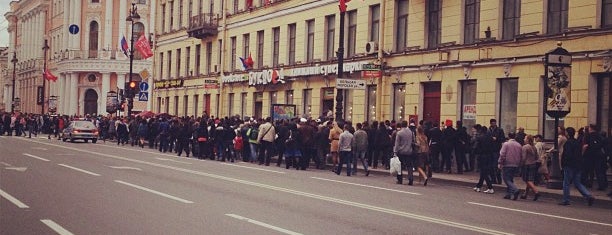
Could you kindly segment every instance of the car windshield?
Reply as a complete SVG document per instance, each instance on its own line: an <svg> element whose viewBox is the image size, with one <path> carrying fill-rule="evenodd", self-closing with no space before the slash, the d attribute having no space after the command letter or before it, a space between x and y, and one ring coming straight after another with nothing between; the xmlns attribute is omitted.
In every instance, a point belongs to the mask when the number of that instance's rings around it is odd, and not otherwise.
<svg viewBox="0 0 612 235"><path fill-rule="evenodd" d="M92 122L86 121L74 121L73 126L77 128L91 129L95 129L96 128Z"/></svg>

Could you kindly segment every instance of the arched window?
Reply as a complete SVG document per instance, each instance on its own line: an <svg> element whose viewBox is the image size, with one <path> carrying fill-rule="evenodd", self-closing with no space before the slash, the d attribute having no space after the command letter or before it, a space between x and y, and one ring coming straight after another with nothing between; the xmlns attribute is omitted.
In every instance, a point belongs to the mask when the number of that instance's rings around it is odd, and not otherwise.
<svg viewBox="0 0 612 235"><path fill-rule="evenodd" d="M141 38L139 37L145 33L145 29L144 24L140 22L136 22L133 26L133 32L132 37L135 43L139 38ZM134 50L134 59L141 60L142 58L142 56L138 50Z"/></svg>
<svg viewBox="0 0 612 235"><path fill-rule="evenodd" d="M98 41L99 27L97 22L93 20L90 24L89 29L89 58L97 58L98 46Z"/></svg>

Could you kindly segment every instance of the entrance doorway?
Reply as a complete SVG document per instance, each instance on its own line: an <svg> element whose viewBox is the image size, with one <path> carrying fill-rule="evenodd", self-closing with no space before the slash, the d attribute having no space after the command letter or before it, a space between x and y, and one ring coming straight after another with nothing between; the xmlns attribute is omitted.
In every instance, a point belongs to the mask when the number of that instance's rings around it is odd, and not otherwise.
<svg viewBox="0 0 612 235"><path fill-rule="evenodd" d="M441 82L430 82L423 84L424 93L423 102L423 121L425 122L429 121L433 123L440 123L441 93Z"/></svg>
<svg viewBox="0 0 612 235"><path fill-rule="evenodd" d="M96 91L92 89L88 89L85 93L84 100L84 114L97 114L98 106L98 95Z"/></svg>
<svg viewBox="0 0 612 235"><path fill-rule="evenodd" d="M611 107L612 101L612 95L609 94L612 90L612 73L607 73L599 76L597 82L597 124L600 128L600 130L606 132L609 137L612 132L612 111Z"/></svg>

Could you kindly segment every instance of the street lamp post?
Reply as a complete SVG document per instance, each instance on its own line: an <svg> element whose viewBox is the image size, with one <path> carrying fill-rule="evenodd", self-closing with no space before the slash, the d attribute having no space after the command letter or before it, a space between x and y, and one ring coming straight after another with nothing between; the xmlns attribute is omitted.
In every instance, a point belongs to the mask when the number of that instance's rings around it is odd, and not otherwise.
<svg viewBox="0 0 612 235"><path fill-rule="evenodd" d="M11 113L14 113L15 103L15 96L16 70L16 64L18 61L18 59L16 57L16 53L14 50L13 55L13 57L11 61L13 64L13 73L12 86L12 90L11 97L12 95L11 109Z"/></svg>
<svg viewBox="0 0 612 235"><path fill-rule="evenodd" d="M135 3L132 3L132 8L130 9L130 13L126 20L127 21L131 22L131 35L130 44L131 42L129 53L130 51L129 60L130 58L130 63L128 83L129 85L132 81L133 66L134 52L134 25L136 20L140 19L140 17L138 13L137 12L137 8ZM127 104L128 108L127 115L128 117L132 117L131 116L133 105L133 99L135 95L131 90L129 87L124 87L124 91L126 91L130 90L128 93L127 98Z"/></svg>
<svg viewBox="0 0 612 235"><path fill-rule="evenodd" d="M44 115L45 97L45 85L46 81L45 74L47 71L47 52L49 49L48 42L45 38L44 43L44 45L42 49L44 50L43 72L42 86L42 90L41 94L42 98L41 109L41 115Z"/></svg>
<svg viewBox="0 0 612 235"><path fill-rule="evenodd" d="M339 43L339 47L337 53L338 62L338 66L337 73L338 73L337 78L340 79L343 77L343 71L344 49L344 29L346 8L347 8L346 4L347 0L340 0L339 5L340 14ZM343 119L343 90L337 88L336 103L336 110L335 114L336 122L340 125L342 125Z"/></svg>

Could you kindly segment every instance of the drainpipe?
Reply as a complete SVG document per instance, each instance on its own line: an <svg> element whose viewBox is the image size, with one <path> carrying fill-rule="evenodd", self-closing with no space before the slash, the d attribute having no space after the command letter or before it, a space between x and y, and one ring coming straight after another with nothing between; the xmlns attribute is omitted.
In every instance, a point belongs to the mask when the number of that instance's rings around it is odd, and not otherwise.
<svg viewBox="0 0 612 235"><path fill-rule="evenodd" d="M384 66L385 62L384 58L385 38L385 25L386 15L385 17L386 9L386 4L387 0L381 0L380 9L380 14L379 35L378 58L380 62L381 66L381 75L378 79L376 89L376 120L380 122L380 121L384 121L383 108L382 109L383 99L383 95L382 97L383 89L383 82L384 70L385 70Z"/></svg>

